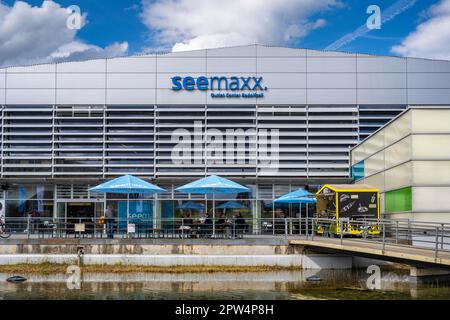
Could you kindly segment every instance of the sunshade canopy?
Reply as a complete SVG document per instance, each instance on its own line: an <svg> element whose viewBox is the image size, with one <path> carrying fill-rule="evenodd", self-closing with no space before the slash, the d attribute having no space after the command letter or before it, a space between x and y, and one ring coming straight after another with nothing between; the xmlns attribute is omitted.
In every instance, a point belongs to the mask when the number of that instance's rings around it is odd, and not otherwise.
<svg viewBox="0 0 450 320"><path fill-rule="evenodd" d="M238 202L234 201L228 201L224 203L217 206L215 207L218 209L242 209L247 208L246 206Z"/></svg>
<svg viewBox="0 0 450 320"><path fill-rule="evenodd" d="M274 200L275 203L307 203L311 204L316 203L316 201L315 196L311 193L301 188L297 190L286 194Z"/></svg>
<svg viewBox="0 0 450 320"><path fill-rule="evenodd" d="M179 192L199 194L232 194L237 193L250 192L250 189L237 183L222 177L213 175L192 182L180 187L174 189Z"/></svg>
<svg viewBox="0 0 450 320"><path fill-rule="evenodd" d="M318 201L315 198L301 197L293 199L277 199L273 202L278 204L282 203L289 204L299 204L303 203L310 204L314 204Z"/></svg>
<svg viewBox="0 0 450 320"><path fill-rule="evenodd" d="M114 193L132 194L133 193L156 193L165 192L166 190L143 180L139 178L135 177L131 175L125 175L103 183L95 187L88 189L93 192Z"/></svg>
<svg viewBox="0 0 450 320"><path fill-rule="evenodd" d="M187 201L182 204L177 206L178 209L188 209L203 210L205 209L205 205L204 204L192 201Z"/></svg>

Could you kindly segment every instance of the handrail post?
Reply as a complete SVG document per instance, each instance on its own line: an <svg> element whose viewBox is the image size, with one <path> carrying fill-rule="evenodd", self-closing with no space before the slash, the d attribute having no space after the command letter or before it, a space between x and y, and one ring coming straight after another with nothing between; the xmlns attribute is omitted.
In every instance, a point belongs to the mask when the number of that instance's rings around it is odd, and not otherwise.
<svg viewBox="0 0 450 320"><path fill-rule="evenodd" d="M386 235L385 230L386 232L385 228L386 230L385 226L385 222L382 222L382 250L383 254L385 250L385 245Z"/></svg>
<svg viewBox="0 0 450 320"><path fill-rule="evenodd" d="M343 245L343 224L341 219L339 219L339 223L340 239L340 244Z"/></svg>
<svg viewBox="0 0 450 320"><path fill-rule="evenodd" d="M314 228L315 222L314 218L311 218L312 223L311 224L311 240L314 241Z"/></svg>
<svg viewBox="0 0 450 320"><path fill-rule="evenodd" d="M233 227L232 238L235 239L237 238L235 224L235 218L233 217L232 219L233 223Z"/></svg>
<svg viewBox="0 0 450 320"><path fill-rule="evenodd" d="M398 231L399 227L399 222L397 219L396 224L396 244L398 244L399 236L399 229Z"/></svg>
<svg viewBox="0 0 450 320"><path fill-rule="evenodd" d="M181 238L184 239L184 218L181 218Z"/></svg>
<svg viewBox="0 0 450 320"><path fill-rule="evenodd" d="M299 236L301 236L302 232L302 219L300 215L299 222Z"/></svg>
<svg viewBox="0 0 450 320"><path fill-rule="evenodd" d="M444 236L445 238L444 234L445 232L444 225L442 222L441 227L441 249L444 249Z"/></svg>
<svg viewBox="0 0 450 320"><path fill-rule="evenodd" d="M31 226L30 219L31 219L29 215L27 218L27 236L29 240L30 238Z"/></svg>
<svg viewBox="0 0 450 320"><path fill-rule="evenodd" d="M305 218L305 228L306 240L308 240L309 236L309 226L308 228L309 219L307 218Z"/></svg>
<svg viewBox="0 0 450 320"><path fill-rule="evenodd" d="M439 228L437 225L435 232L436 232L435 239L435 259L439 258L438 257L439 243Z"/></svg>
<svg viewBox="0 0 450 320"><path fill-rule="evenodd" d="M287 220L289 219L285 218L284 217L285 231L285 237L287 240L288 231L288 227Z"/></svg>
<svg viewBox="0 0 450 320"><path fill-rule="evenodd" d="M408 244L411 240L412 243L412 236L411 223L409 218L408 220L408 234L407 232L408 238Z"/></svg>

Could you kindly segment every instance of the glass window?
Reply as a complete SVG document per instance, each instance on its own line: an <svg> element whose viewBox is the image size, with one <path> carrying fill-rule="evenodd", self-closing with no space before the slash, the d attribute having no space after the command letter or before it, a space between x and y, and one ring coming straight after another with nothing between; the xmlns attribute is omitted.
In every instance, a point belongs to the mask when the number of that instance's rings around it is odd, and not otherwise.
<svg viewBox="0 0 450 320"><path fill-rule="evenodd" d="M28 185L14 185L8 186L8 199L16 199L20 200L33 199L39 200L44 199L53 199L54 189L52 185Z"/></svg>
<svg viewBox="0 0 450 320"><path fill-rule="evenodd" d="M27 200L10 200L6 201L6 211L5 215L7 219L9 217L14 218L27 218L31 212L36 211L39 215L39 217L53 217L53 200Z"/></svg>
<svg viewBox="0 0 450 320"><path fill-rule="evenodd" d="M351 178L354 180L359 180L364 178L364 160L357 163L351 167Z"/></svg>

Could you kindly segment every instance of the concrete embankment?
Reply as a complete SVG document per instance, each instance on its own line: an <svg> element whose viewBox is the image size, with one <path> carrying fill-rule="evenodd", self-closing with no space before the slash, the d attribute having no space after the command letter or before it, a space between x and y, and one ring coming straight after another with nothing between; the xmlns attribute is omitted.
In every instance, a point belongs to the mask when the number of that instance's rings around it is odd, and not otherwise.
<svg viewBox="0 0 450 320"><path fill-rule="evenodd" d="M64 264L78 264L80 257L79 252L82 251L81 262L86 265L131 265L154 266L221 266L278 267L312 269L350 269L355 264L353 257L346 255L317 253L305 250L302 246L293 246L279 239L259 241L217 241L213 243L200 241L145 241L125 239L107 240L81 239L47 239L43 240L11 239L0 244L0 265L53 263Z"/></svg>

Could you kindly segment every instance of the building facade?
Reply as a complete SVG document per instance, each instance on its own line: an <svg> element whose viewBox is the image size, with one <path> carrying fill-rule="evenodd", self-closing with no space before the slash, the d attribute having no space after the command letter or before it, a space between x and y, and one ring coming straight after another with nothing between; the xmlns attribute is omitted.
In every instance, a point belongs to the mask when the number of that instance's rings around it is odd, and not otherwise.
<svg viewBox="0 0 450 320"><path fill-rule="evenodd" d="M450 223L450 157L450 107L423 107L413 106L404 112L353 149L351 153L352 170L353 176L357 183L369 184L380 189L381 193L381 211L387 219L408 219L414 221L429 221L443 223Z"/></svg>
<svg viewBox="0 0 450 320"><path fill-rule="evenodd" d="M64 218L80 215L100 215L109 200L120 211L122 201L119 196L107 196L89 193L88 187L123 174L130 174L149 179L168 190L166 194L157 195L157 212L153 214L151 200L140 199L136 204L137 210L150 212L149 217L170 217L179 215L178 205L190 198L209 202L202 196L192 196L175 193L174 188L186 182L211 174L224 176L251 187L252 193L231 197L245 203L250 217L273 217L277 212L271 200L300 186L313 190L324 183L349 182L349 150L410 105L450 105L450 62L252 45L218 49L4 68L0 70L1 146L0 176L7 217L21 217L31 210L38 210L43 216ZM299 208L286 214L299 215Z"/></svg>

